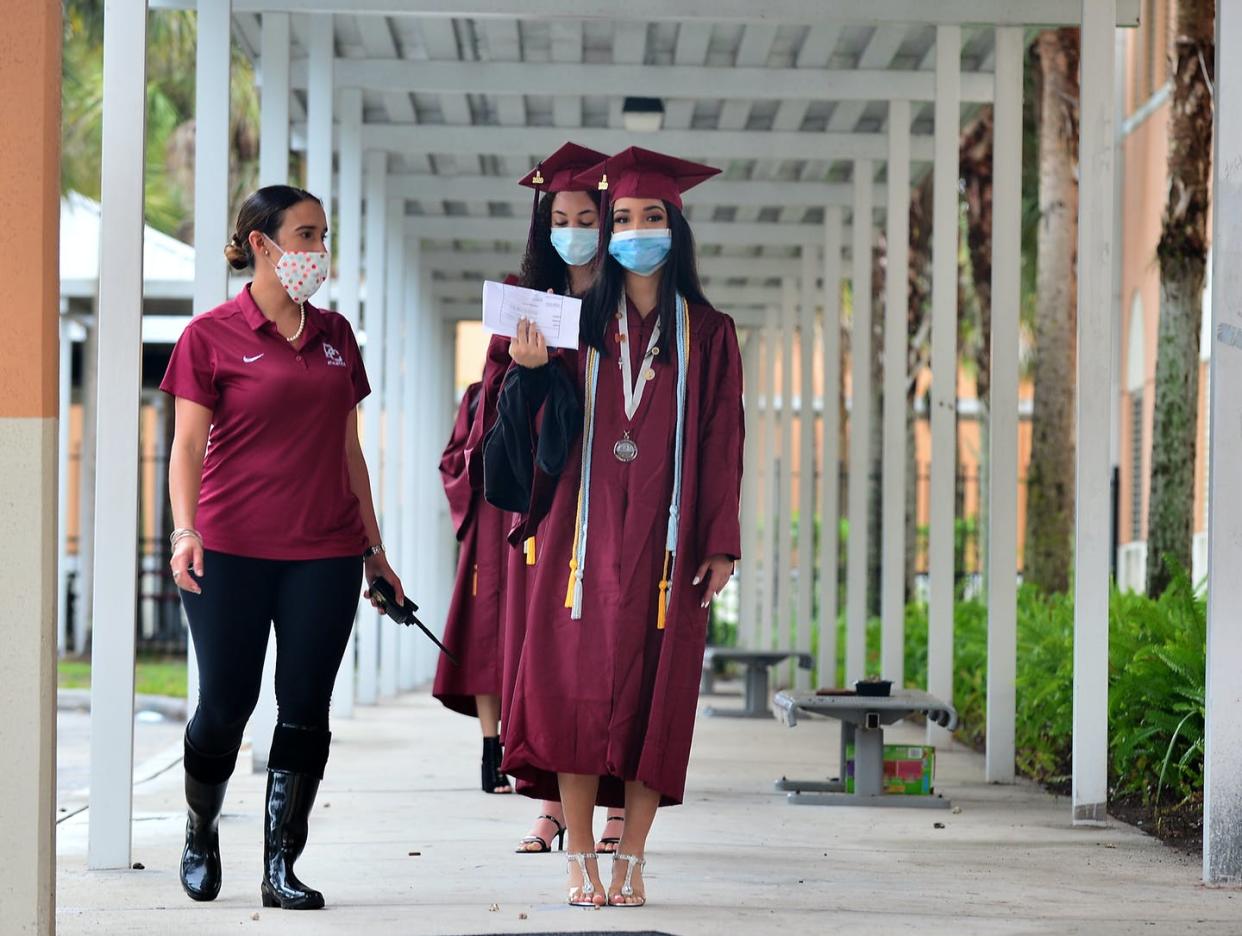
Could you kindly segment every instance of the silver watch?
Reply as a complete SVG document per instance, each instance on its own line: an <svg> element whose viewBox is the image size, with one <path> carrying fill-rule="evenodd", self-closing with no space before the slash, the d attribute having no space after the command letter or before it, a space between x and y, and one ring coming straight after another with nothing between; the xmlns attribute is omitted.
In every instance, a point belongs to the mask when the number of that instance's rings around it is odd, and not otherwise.
<svg viewBox="0 0 1242 936"><path fill-rule="evenodd" d="M369 547L364 551L363 556L364 559L368 559L385 552L385 549L382 543L377 544Z"/></svg>

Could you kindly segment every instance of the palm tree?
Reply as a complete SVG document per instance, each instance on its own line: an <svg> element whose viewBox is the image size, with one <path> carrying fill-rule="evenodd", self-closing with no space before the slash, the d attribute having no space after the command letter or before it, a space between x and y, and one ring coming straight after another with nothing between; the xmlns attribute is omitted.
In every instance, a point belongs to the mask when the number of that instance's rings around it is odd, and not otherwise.
<svg viewBox="0 0 1242 936"><path fill-rule="evenodd" d="M1174 44L1171 110L1168 125L1168 196L1157 253L1161 276L1161 288L1147 546L1147 591L1158 597L1172 583L1167 558L1188 569L1192 564L1194 477L1198 422L1199 342L1207 253L1207 223L1212 131L1215 4L1210 0L1178 0L1176 7L1177 37Z"/></svg>
<svg viewBox="0 0 1242 936"><path fill-rule="evenodd" d="M147 117L145 211L148 222L165 232L189 241L192 236L193 172L193 119L195 100L196 16L193 12L160 10L149 13L147 51ZM99 198L102 125L102 70L103 0L65 0L62 78L62 191L74 190L93 198ZM257 176L258 140L258 100L250 62L235 47L231 88L231 184L235 198L252 188Z"/></svg>
<svg viewBox="0 0 1242 936"><path fill-rule="evenodd" d="M1032 437L1028 484L1025 578L1049 593L1068 591L1072 556L1075 479L1075 393L1076 255L1078 194L1075 168L1077 160L1079 31L1076 27L1041 31L1031 48L1038 79L1039 202Z"/></svg>

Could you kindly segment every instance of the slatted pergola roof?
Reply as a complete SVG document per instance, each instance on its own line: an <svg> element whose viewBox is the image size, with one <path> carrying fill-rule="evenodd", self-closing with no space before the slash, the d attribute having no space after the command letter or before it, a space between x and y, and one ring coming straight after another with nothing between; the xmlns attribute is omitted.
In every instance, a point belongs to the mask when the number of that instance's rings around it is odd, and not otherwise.
<svg viewBox="0 0 1242 936"><path fill-rule="evenodd" d="M910 100L914 181L930 170L936 25L905 22L774 22L732 19L727 10L680 19L614 19L532 18L507 14L463 16L343 12L338 2L330 21L334 84L361 90L362 148L387 152L388 194L402 197L410 231L423 240L438 299L453 318L476 315L479 277L495 278L517 266L525 239L530 197L514 180L567 139L608 152L636 143L719 166L723 176L687 195L687 212L699 240L704 284L712 300L745 319L779 302L780 276L798 274L801 244L820 245L825 205L841 205L850 224L854 158L873 158L878 183L874 210L882 220L889 99ZM989 23L962 27L961 80L963 119L992 96L995 28ZM305 149L310 65L315 38L310 17L293 16L290 25L292 147ZM665 107L662 129L656 133L629 133L624 126L624 97L660 97ZM236 3L233 35L257 66L262 62L262 16Z"/></svg>

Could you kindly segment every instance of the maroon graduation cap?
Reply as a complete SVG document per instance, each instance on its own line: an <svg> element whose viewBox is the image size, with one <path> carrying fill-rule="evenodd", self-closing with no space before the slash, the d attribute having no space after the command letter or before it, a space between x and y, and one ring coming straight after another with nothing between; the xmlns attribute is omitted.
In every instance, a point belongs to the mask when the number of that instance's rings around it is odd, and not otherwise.
<svg viewBox="0 0 1242 936"><path fill-rule="evenodd" d="M528 238L533 237L535 219L541 194L565 191L591 191L595 189L594 183L577 184L576 177L585 170L607 158L605 154L571 142L567 142L538 163L535 168L518 180L518 184L534 190Z"/></svg>
<svg viewBox="0 0 1242 936"><path fill-rule="evenodd" d="M682 209L681 194L719 173L719 169L638 147L630 147L582 171L574 181L577 189L596 187L611 201L627 197L643 197L658 198Z"/></svg>

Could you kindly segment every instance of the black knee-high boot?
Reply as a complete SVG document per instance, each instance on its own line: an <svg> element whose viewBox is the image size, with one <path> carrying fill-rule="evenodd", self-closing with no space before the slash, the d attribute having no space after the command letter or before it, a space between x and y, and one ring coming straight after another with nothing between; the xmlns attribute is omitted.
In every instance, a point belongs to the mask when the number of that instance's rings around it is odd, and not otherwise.
<svg viewBox="0 0 1242 936"><path fill-rule="evenodd" d="M179 876L186 895L197 901L211 901L219 894L222 880L222 867L219 846L218 823L229 779L236 764L237 749L226 755L212 756L201 753L191 743L187 733L184 743L185 790L187 805L186 835Z"/></svg>
<svg viewBox="0 0 1242 936"><path fill-rule="evenodd" d="M324 895L302 883L295 874L293 865L304 849L308 836L308 821L327 759L330 741L330 731L280 724L275 730L269 762L265 813L264 876L261 888L263 906L302 910L319 909L324 906Z"/></svg>

